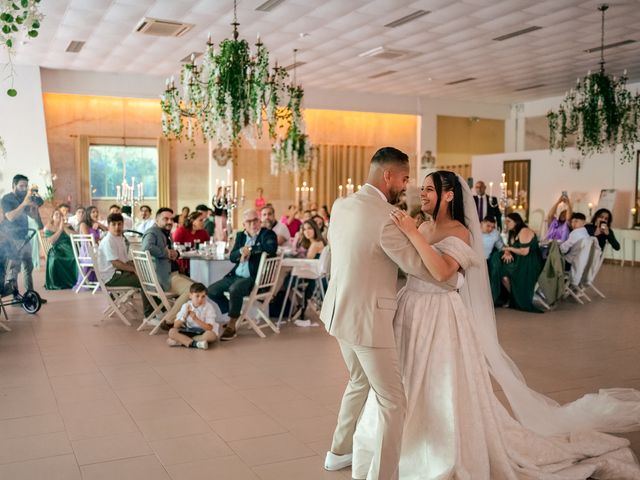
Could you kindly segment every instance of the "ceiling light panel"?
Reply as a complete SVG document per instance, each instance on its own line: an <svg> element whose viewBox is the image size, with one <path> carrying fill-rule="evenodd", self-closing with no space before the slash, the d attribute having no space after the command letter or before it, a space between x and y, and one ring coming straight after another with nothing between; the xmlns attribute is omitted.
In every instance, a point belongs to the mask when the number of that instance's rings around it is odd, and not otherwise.
<svg viewBox="0 0 640 480"><path fill-rule="evenodd" d="M385 27L390 28L396 28L416 20L432 12L428 10L417 10L408 15L397 19L384 25Z"/></svg>
<svg viewBox="0 0 640 480"><path fill-rule="evenodd" d="M543 28L539 26L530 26L493 38L494 41L503 41L518 37L539 30Z"/></svg>
<svg viewBox="0 0 640 480"><path fill-rule="evenodd" d="M627 39L627 40L620 41L612 43L606 44L603 46L604 50L615 48L628 45L631 44L636 43L636 40ZM590 53L599 52L601 48L600 46L596 47L593 47L585 50L586 53Z"/></svg>
<svg viewBox="0 0 640 480"><path fill-rule="evenodd" d="M263 12L270 12L276 8L286 0L267 0L256 8L255 10Z"/></svg>

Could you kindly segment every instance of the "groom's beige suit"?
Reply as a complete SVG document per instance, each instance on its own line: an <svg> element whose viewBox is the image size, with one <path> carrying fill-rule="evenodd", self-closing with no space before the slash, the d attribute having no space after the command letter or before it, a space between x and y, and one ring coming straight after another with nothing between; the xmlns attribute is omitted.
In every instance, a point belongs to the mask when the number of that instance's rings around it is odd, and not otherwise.
<svg viewBox="0 0 640 480"><path fill-rule="evenodd" d="M422 278L429 278L418 254L407 238L392 221L389 215L394 209L378 189L366 183L357 193L335 203L332 212L329 233L331 253L331 276L321 313L321 318L330 334L337 338L351 378L344 393L332 444L332 452L341 455L352 453L355 428L370 389L374 390L379 405L380 427L379 443L367 479L397 480L406 401L400 373L392 323L397 307L397 284L398 266L407 273Z"/></svg>

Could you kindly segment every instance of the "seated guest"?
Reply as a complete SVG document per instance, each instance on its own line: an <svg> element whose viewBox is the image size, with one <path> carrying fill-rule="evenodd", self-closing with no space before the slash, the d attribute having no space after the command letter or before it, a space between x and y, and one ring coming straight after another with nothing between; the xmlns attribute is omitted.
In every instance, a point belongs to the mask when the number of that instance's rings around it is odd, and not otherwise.
<svg viewBox="0 0 640 480"><path fill-rule="evenodd" d="M315 223L319 230L325 242L327 241L328 228L327 227L323 218L319 215L314 215L311 220Z"/></svg>
<svg viewBox="0 0 640 480"><path fill-rule="evenodd" d="M78 230L80 234L88 235L92 235L95 245L99 244L102 234L108 230L99 220L99 212L96 206L88 206L85 210L83 219L79 224ZM88 267L82 267L82 272L78 272L78 275L76 285L77 286L81 283L84 276L90 268ZM78 252L80 256L87 257L89 253L85 244L83 244L81 250ZM97 282L95 271L91 271L87 280L90 282Z"/></svg>
<svg viewBox="0 0 640 480"><path fill-rule="evenodd" d="M261 209L261 218L262 226L276 233L278 245L283 245L291 239L291 235L287 226L277 221L275 217L275 211L272 205L267 205Z"/></svg>
<svg viewBox="0 0 640 480"><path fill-rule="evenodd" d="M155 222L154 218L152 218L152 210L150 206L146 205L142 205L140 208L140 216L139 220L135 223L133 228L134 230L143 234L145 233L147 229L153 226Z"/></svg>
<svg viewBox="0 0 640 480"><path fill-rule="evenodd" d="M132 207L127 205L121 207L121 213L123 217L124 221L124 230L132 230L134 225L134 224L132 216Z"/></svg>
<svg viewBox="0 0 640 480"><path fill-rule="evenodd" d="M173 233L173 240L175 243L186 244L191 244L191 248L196 248L197 244L208 242L210 237L206 230L204 230L205 213L200 211L194 211L184 220L184 224L178 227ZM180 259L178 262L181 272L187 275L189 274L189 259Z"/></svg>
<svg viewBox="0 0 640 480"><path fill-rule="evenodd" d="M300 256L309 259L316 259L320 258L320 255L326 244L321 231L316 222L312 221L307 221L303 223L301 230L302 235L296 246Z"/></svg>
<svg viewBox="0 0 640 480"><path fill-rule="evenodd" d="M186 207L183 207L181 212L179 216L178 223L177 221L178 226L182 226L189 215L190 213L190 209L188 206L184 206Z"/></svg>
<svg viewBox="0 0 640 480"><path fill-rule="evenodd" d="M76 210L75 215L70 218L68 222L72 229L73 228L77 233L79 230L79 226L82 221L83 221L85 210L83 207L78 207Z"/></svg>
<svg viewBox="0 0 640 480"><path fill-rule="evenodd" d="M620 250L620 245L615 236L613 231L610 227L612 223L612 214L608 209L602 208L596 211L590 224L584 225L589 235L597 237L601 249L603 250L608 242L615 251Z"/></svg>
<svg viewBox="0 0 640 480"><path fill-rule="evenodd" d="M107 217L108 229L108 233L102 240L98 248L97 269L97 273L104 282L106 286L115 286L113 287L126 286L140 288L140 284L132 261L129 260L126 243L123 236L124 226L124 220L121 214L117 213L112 213ZM152 313L153 309L146 295L142 294L142 298L144 307L144 316L146 317Z"/></svg>
<svg viewBox="0 0 640 480"><path fill-rule="evenodd" d="M306 221L311 219L313 215L312 214L311 210L304 210L302 214L302 222Z"/></svg>
<svg viewBox="0 0 640 480"><path fill-rule="evenodd" d="M504 244L500 235L500 234L496 228L496 219L492 216L485 216L481 222L481 228L483 240L484 253L487 260L488 260L495 249L499 251L504 248Z"/></svg>
<svg viewBox="0 0 640 480"><path fill-rule="evenodd" d="M179 310L189 300L189 290L193 282L189 277L180 274L176 260L179 256L178 252L174 250L170 234L173 224L173 210L166 208L160 208L157 212L153 226L147 229L142 239L142 249L148 251L153 258L159 283L164 291L174 293L178 295L173 306L164 318L164 322L168 325L172 325Z"/></svg>
<svg viewBox="0 0 640 480"><path fill-rule="evenodd" d="M228 313L230 319L220 338L221 341L229 341L236 337L236 323L240 315L244 297L252 291L255 281L262 253L266 252L269 256L275 256L278 247L276 234L268 228L261 227L260 220L254 209L250 209L243 212L243 225L245 230L237 234L234 246L230 254L230 261L236 264L232 270L224 278L208 287L208 295L220 308L222 313ZM229 292L229 299L225 296L225 292Z"/></svg>
<svg viewBox="0 0 640 480"><path fill-rule="evenodd" d="M326 227L328 228L330 221L330 214L329 209L327 205L323 205L319 210L319 214L323 219Z"/></svg>
<svg viewBox="0 0 640 480"><path fill-rule="evenodd" d="M570 222L572 229L567 239L560 244L560 250L564 256L565 262L572 264L575 259L579 254L579 247L577 247L578 243L582 240L589 237L589 234L585 228L586 218L584 214L577 212L572 214Z"/></svg>
<svg viewBox="0 0 640 480"><path fill-rule="evenodd" d="M570 220L572 217L572 206L568 197L562 195L553 205L550 209L546 220L548 227L545 239L548 240L556 240L563 243L568 238L570 230ZM562 203L563 208L560 207Z"/></svg>
<svg viewBox="0 0 640 480"><path fill-rule="evenodd" d="M207 299L207 287L201 283L193 283L189 289L189 300L185 303L182 306L173 327L169 330L167 342L169 346L182 346L192 348L207 349L209 345L217 340L219 327L216 321L216 314L215 307Z"/></svg>
<svg viewBox="0 0 640 480"><path fill-rule="evenodd" d="M61 214L64 221L64 222L68 222L70 207L67 203L63 203L59 205L58 205L57 209Z"/></svg>
<svg viewBox="0 0 640 480"><path fill-rule="evenodd" d="M289 205L288 210L286 215L283 215L280 221L283 224L288 228L290 233L290 237L294 237L298 232L302 224L301 220L297 218L298 211L295 205Z"/></svg>
<svg viewBox="0 0 640 480"><path fill-rule="evenodd" d="M215 229L215 224L213 216L213 211L204 204L200 204L196 206L196 210L205 213L204 222L204 226L203 224L204 229L208 234L210 238L213 238L214 233Z"/></svg>
<svg viewBox="0 0 640 480"><path fill-rule="evenodd" d="M46 259L45 286L46 290L53 290L70 289L75 285L78 273L75 259L71 242L69 235L75 233L66 222L60 210L55 210L49 222L44 229L44 235L51 243L51 248Z"/></svg>
<svg viewBox="0 0 640 480"><path fill-rule="evenodd" d="M506 226L509 233L508 244L502 251L497 251L492 254L489 261L491 286L494 303L500 303L503 285L507 292L509 306L515 309L541 313L533 304L533 297L536 284L543 265L537 238L535 234L524 222L518 213L509 213L505 221Z"/></svg>

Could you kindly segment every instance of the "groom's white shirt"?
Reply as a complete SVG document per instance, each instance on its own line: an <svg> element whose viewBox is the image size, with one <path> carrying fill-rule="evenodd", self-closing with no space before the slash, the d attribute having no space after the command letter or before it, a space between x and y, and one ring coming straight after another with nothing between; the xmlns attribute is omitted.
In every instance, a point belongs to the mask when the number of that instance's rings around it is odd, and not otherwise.
<svg viewBox="0 0 640 480"><path fill-rule="evenodd" d="M358 192L334 204L329 231L329 242L331 249L331 277L321 312L321 318L330 334L352 345L375 347L395 347L392 322L397 306L397 282L398 266L407 273L429 281L433 281L423 264L417 252L408 239L392 221L389 214L394 210L380 190L366 183Z"/></svg>

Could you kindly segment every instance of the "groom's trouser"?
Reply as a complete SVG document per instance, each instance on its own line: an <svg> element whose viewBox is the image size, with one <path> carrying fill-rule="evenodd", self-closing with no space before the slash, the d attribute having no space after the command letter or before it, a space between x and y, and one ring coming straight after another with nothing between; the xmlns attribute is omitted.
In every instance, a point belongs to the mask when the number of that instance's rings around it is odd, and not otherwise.
<svg viewBox="0 0 640 480"><path fill-rule="evenodd" d="M351 345L339 339L338 341L346 364L350 374L350 378L342 400L336 429L334 433L331 451L336 454L341 455L352 453L353 447L353 438L358 420L364 407L370 388L375 392L378 405L379 429L376 448L368 478L372 480L398 480L398 468L400 457L402 436L406 409L406 398L403 387L396 348L379 348Z"/></svg>

